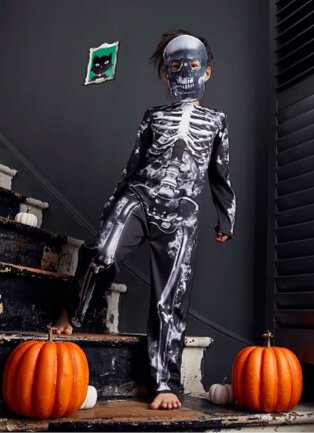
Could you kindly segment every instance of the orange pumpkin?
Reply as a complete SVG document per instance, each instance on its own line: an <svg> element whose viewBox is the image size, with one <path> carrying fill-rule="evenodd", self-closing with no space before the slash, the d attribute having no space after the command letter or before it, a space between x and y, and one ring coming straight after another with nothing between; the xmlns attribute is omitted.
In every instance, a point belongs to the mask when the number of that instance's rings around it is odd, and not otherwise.
<svg viewBox="0 0 314 433"><path fill-rule="evenodd" d="M263 335L267 341L267 347L263 347L253 346L242 349L237 355L233 364L232 379L232 385L236 401L240 406L257 411L270 412L276 412L289 411L299 402L302 392L302 371L300 363L297 357L291 350L281 347L271 347L270 340L272 336L269 331Z"/></svg>
<svg viewBox="0 0 314 433"><path fill-rule="evenodd" d="M85 399L89 381L89 371L87 359L81 348L72 342L51 341L52 330L49 329L49 341L29 341L22 343L15 348L6 363L3 379L3 394L5 402L12 411L19 415L38 419L56 418L68 415L80 408Z"/></svg>

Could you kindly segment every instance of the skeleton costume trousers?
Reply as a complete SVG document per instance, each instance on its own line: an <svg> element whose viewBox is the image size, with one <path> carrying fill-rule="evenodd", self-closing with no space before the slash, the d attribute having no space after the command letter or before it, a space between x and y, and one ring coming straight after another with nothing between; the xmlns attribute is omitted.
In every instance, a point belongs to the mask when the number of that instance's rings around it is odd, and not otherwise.
<svg viewBox="0 0 314 433"><path fill-rule="evenodd" d="M95 276L99 273L102 282L108 286L119 271L120 264L126 258L128 254L147 239L150 247L151 300L149 314L148 339L148 352L152 377L154 384L155 391L161 392L173 392L179 395L180 387L180 374L182 353L184 341L186 318L188 312L192 278L192 265L197 239L197 224L187 225L183 222L174 230L168 233L162 232L150 219L140 198L130 189L115 204L110 222L104 230L96 248L86 249L84 260L80 260L77 276L78 282L82 289L85 285L90 290L96 281ZM83 292L78 308L81 312L82 302L87 303Z"/></svg>
<svg viewBox="0 0 314 433"><path fill-rule="evenodd" d="M108 287L119 270L120 265L130 252L148 239L150 250L151 297L147 338L151 374L156 392L180 392L180 371L193 274L198 234L198 222L200 195L204 182L204 174L208 171L210 184L219 219L216 231L232 235L234 216L235 198L229 182L227 135L225 123L221 121L224 114L189 103L160 107L147 111L140 127L135 147L120 181L114 192L104 207L102 217L103 224L93 248L85 248L85 256L79 262L75 280L79 289L76 306L69 311L74 326L80 326L93 293L98 274Z"/></svg>

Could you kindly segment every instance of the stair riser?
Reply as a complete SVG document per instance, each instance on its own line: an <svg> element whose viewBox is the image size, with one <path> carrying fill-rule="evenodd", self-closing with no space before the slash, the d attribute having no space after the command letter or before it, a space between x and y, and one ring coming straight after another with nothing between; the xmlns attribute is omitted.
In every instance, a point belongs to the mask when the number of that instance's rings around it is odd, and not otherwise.
<svg viewBox="0 0 314 433"><path fill-rule="evenodd" d="M84 342L79 344L84 351L88 360L90 371L90 378L89 383L97 388L98 395L98 400L106 400L112 398L132 396L140 396L147 387L149 383L149 377L146 347L144 340L143 342L118 345L112 345L89 342ZM3 341L1 345L0 360L0 371L1 377L5 363L17 343L10 341Z"/></svg>
<svg viewBox="0 0 314 433"><path fill-rule="evenodd" d="M147 353L145 343L141 344L136 344L121 346L101 348L101 347L81 346L85 352L90 365L90 384L96 387L98 394L98 399L101 400L118 397L137 396L141 394L143 388L149 384L149 377Z"/></svg>
<svg viewBox="0 0 314 433"><path fill-rule="evenodd" d="M0 260L4 262L16 264L29 267L43 269L51 271L57 271L62 251L62 247L66 242L66 238L50 235L46 232L42 232L38 230L32 230L31 227L19 225L15 226L11 223L3 224L0 225Z"/></svg>
<svg viewBox="0 0 314 433"><path fill-rule="evenodd" d="M0 331L20 330L27 331L45 331L47 324L54 320L58 317L67 288L67 284L61 280L56 281L48 279L37 279L14 275L8 271L7 274L3 273L0 274L0 301L1 305L0 310Z"/></svg>
<svg viewBox="0 0 314 433"><path fill-rule="evenodd" d="M1 269L0 276L0 331L15 331L36 332L45 331L48 323L55 322L66 302L66 298L71 288L71 280L67 279L57 279L45 277L31 276L25 276L21 271L21 275L17 275L9 270ZM97 289L86 314L83 326L78 330L81 332L107 332L108 330L106 323L107 313L107 301Z"/></svg>
<svg viewBox="0 0 314 433"><path fill-rule="evenodd" d="M0 195L0 216L13 219L18 212L20 212L20 203L23 201L19 198L8 194L4 194L3 191Z"/></svg>

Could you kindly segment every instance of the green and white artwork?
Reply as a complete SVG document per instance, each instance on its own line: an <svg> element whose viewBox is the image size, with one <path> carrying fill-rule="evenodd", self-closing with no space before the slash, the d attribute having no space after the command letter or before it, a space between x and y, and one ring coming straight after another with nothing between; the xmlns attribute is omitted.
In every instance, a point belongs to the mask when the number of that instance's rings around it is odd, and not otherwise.
<svg viewBox="0 0 314 433"><path fill-rule="evenodd" d="M96 83L97 84L101 83L105 81L114 79L115 75L116 66L117 60L117 56L119 45L119 41L118 41L111 44L105 43L96 48L90 48L89 55L89 61L87 69L87 73L85 81L85 85Z"/></svg>

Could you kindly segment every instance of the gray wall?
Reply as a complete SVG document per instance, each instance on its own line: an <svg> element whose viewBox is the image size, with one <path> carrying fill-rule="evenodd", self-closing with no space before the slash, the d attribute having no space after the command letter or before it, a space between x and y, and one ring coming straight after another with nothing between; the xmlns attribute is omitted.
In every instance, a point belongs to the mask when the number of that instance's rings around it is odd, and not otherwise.
<svg viewBox="0 0 314 433"><path fill-rule="evenodd" d="M112 191L132 149L137 128L146 107L162 104L170 101L163 83L159 81L148 59L164 30L179 26L209 39L214 55L212 77L202 104L227 112L230 126L231 166L232 183L237 194L238 208L234 239L225 245L216 245L214 241L215 210L212 205L208 186L204 192L200 238L188 333L215 337L215 342L206 357L206 385L229 375L234 354L248 341L260 342L259 337L264 329L264 286L265 282L267 159L268 148L273 131L270 127L274 110L272 87L269 69L268 2L256 0L171 0L3 0L0 4L0 133L2 137L0 160L21 169L14 189L49 200L52 205L46 216L46 228L88 239L97 223L103 203ZM149 296L147 246L128 259L119 279L130 286L123 300L122 317L122 331L145 332ZM89 47L117 40L121 42L116 80L100 85L84 86ZM53 196L24 168L20 157L11 151L15 148L46 180L50 189L57 192L76 209L84 224L80 225ZM140 277L134 276L131 269L136 270Z"/></svg>

